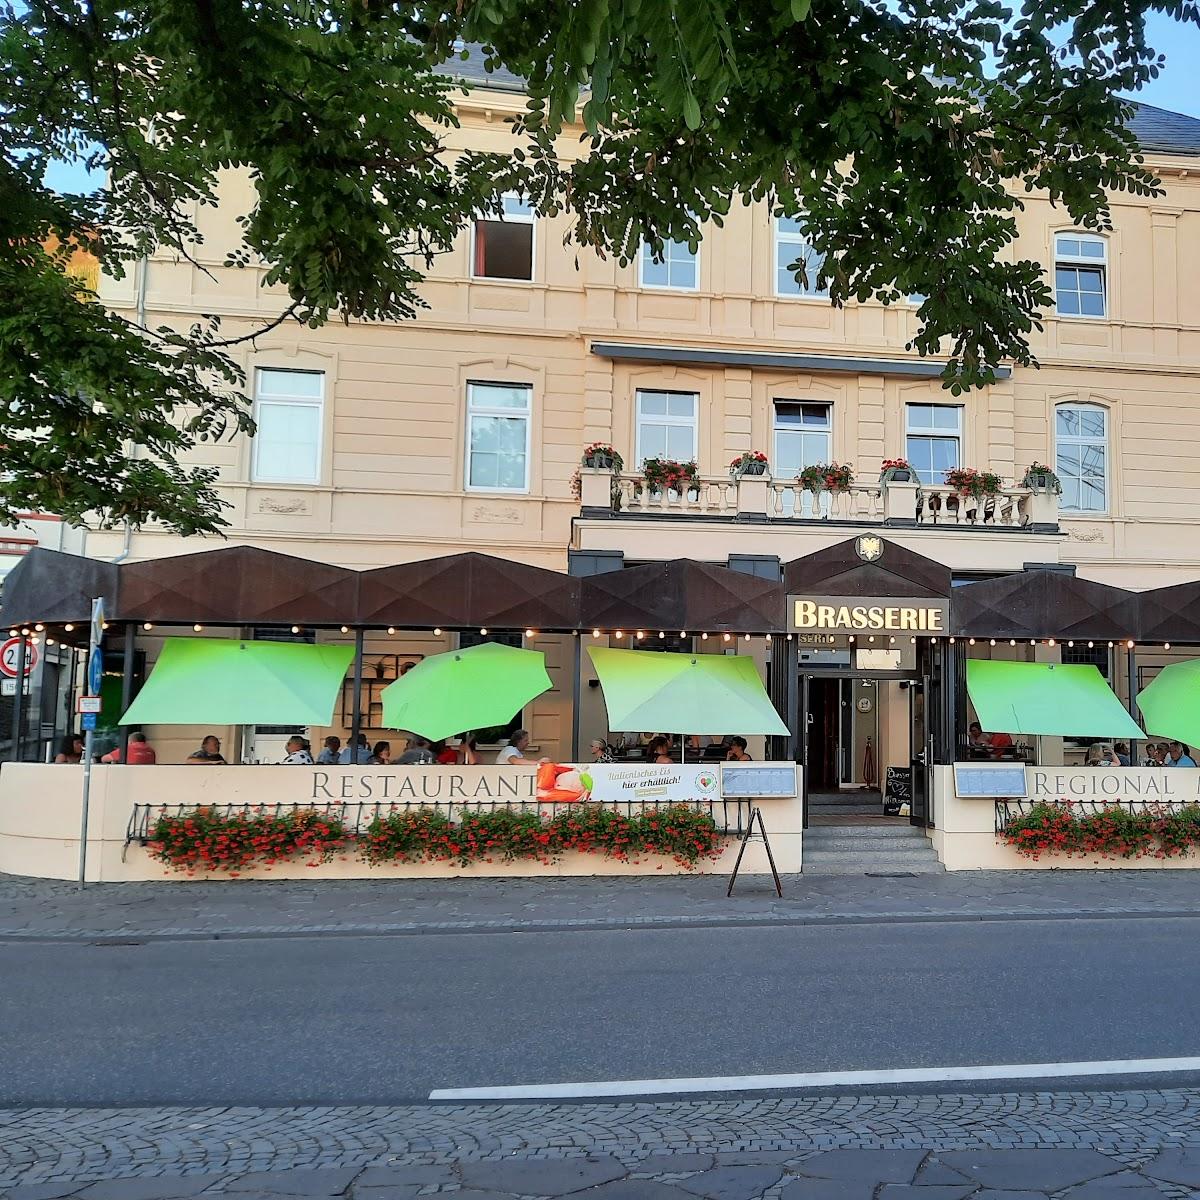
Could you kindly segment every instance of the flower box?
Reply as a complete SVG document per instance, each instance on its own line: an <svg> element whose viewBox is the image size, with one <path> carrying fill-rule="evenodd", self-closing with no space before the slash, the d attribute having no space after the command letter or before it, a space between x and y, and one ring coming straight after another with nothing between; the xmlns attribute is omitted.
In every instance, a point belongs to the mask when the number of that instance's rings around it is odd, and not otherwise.
<svg viewBox="0 0 1200 1200"><path fill-rule="evenodd" d="M769 466L769 461L766 455L759 451L751 451L742 453L730 463L730 474L735 480L744 476L763 476L767 474Z"/></svg>
<svg viewBox="0 0 1200 1200"><path fill-rule="evenodd" d="M901 458L884 460L882 465L880 479L881 483L885 485L891 482L906 483L915 482L915 472L908 461Z"/></svg>

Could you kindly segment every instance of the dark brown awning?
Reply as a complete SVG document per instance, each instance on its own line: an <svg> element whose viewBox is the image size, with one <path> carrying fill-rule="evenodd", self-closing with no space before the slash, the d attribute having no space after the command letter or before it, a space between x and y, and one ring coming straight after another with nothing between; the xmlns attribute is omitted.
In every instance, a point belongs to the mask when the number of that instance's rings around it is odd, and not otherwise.
<svg viewBox="0 0 1200 1200"><path fill-rule="evenodd" d="M580 580L566 574L474 552L470 552L370 570L361 574L357 624L417 628L483 628L575 631L579 622Z"/></svg>
<svg viewBox="0 0 1200 1200"><path fill-rule="evenodd" d="M237 625L274 624L331 625L352 624L357 608L358 572L310 560L247 546L231 546L190 554L123 564L120 568L120 616L124 619L155 622L195 622Z"/></svg>
<svg viewBox="0 0 1200 1200"><path fill-rule="evenodd" d="M1055 571L1031 570L957 587L952 594L951 628L962 636L1018 638L1063 638L1114 641L1139 636L1139 599L1136 593Z"/></svg>
<svg viewBox="0 0 1200 1200"><path fill-rule="evenodd" d="M787 594L888 597L944 598L952 594L951 570L943 564L921 555L881 536L864 535L835 544L815 553L788 562L784 567L784 589Z"/></svg>
<svg viewBox="0 0 1200 1200"><path fill-rule="evenodd" d="M719 566L681 558L585 577L581 605L583 628L690 632L715 631L762 633L783 630L784 595L779 583Z"/></svg>
<svg viewBox="0 0 1200 1200"><path fill-rule="evenodd" d="M1140 616L1138 636L1143 640L1155 642L1187 642L1200 643L1200 581L1193 581L1138 593Z"/></svg>
<svg viewBox="0 0 1200 1200"><path fill-rule="evenodd" d="M113 614L117 611L119 567L115 564L43 548L35 547L27 553L5 579L0 607L0 621L6 633L10 627L36 623L82 623L90 620L92 599L99 597L104 598L106 614Z"/></svg>

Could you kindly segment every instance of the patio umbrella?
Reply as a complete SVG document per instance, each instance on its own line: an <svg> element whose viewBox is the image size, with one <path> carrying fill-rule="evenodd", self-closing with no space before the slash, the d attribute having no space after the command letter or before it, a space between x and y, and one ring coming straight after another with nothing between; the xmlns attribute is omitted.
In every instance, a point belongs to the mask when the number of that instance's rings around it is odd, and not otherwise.
<svg viewBox="0 0 1200 1200"><path fill-rule="evenodd" d="M532 700L552 688L543 653L491 642L428 657L382 691L384 727L408 730L435 741L469 730L504 724Z"/></svg>
<svg viewBox="0 0 1200 1200"><path fill-rule="evenodd" d="M1147 687L1138 694L1137 701L1147 732L1153 736L1165 736L1191 746L1200 745L1200 660L1194 659L1169 665L1162 669Z"/></svg>
<svg viewBox="0 0 1200 1200"><path fill-rule="evenodd" d="M328 725L354 650L346 646L180 637L166 639L148 680L121 720L121 724Z"/></svg>
<svg viewBox="0 0 1200 1200"><path fill-rule="evenodd" d="M588 647L603 689L611 729L616 730L710 735L726 733L787 735L789 731L774 708L760 678L756 662L750 657L709 654L643 652L594 647Z"/></svg>

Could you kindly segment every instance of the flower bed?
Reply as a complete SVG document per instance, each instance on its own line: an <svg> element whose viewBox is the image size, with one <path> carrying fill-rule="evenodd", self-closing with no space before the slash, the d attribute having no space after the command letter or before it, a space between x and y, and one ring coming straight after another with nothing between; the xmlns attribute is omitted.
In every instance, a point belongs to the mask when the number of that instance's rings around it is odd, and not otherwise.
<svg viewBox="0 0 1200 1200"><path fill-rule="evenodd" d="M233 877L249 867L304 860L313 867L351 849L368 865L448 861L461 865L532 860L549 864L570 851L598 854L622 862L637 862L645 856L663 855L691 871L704 859L716 859L721 854L723 838L711 816L683 805L664 806L628 816L600 804L578 803L547 815L535 809L503 808L463 811L454 819L434 807L394 808L377 813L357 835L350 832L340 817L305 808L280 815L260 809L223 814L209 807L156 818L148 845L150 855L170 867L188 873L226 871Z"/></svg>
<svg viewBox="0 0 1200 1200"><path fill-rule="evenodd" d="M1028 812L1010 816L997 835L1025 857L1036 860L1045 855L1074 855L1129 859L1149 856L1159 858L1178 857L1200 846L1200 803L1171 807L1149 805L1136 810L1116 805L1106 806L1090 812L1076 812L1068 801L1035 804Z"/></svg>
<svg viewBox="0 0 1200 1200"><path fill-rule="evenodd" d="M234 877L246 867L307 858L309 867L326 862L347 843L349 836L341 817L306 808L276 815L260 808L225 814L205 806L179 815L160 815L152 828L148 851L153 858L186 872L227 870Z"/></svg>

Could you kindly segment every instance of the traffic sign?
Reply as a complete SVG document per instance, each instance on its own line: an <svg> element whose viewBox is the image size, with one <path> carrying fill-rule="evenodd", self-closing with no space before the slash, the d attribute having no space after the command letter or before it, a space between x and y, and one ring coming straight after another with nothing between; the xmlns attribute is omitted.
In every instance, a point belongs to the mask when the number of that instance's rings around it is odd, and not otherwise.
<svg viewBox="0 0 1200 1200"><path fill-rule="evenodd" d="M92 605L91 628L91 645L99 645L103 638L103 629L105 618L104 602L102 597L93 598Z"/></svg>
<svg viewBox="0 0 1200 1200"><path fill-rule="evenodd" d="M99 695L82 695L77 698L77 712L80 714L91 714L101 712L102 700Z"/></svg>
<svg viewBox="0 0 1200 1200"><path fill-rule="evenodd" d="M2 678L0 681L0 696L15 696L17 691L17 680L14 678ZM31 681L27 676L22 682L22 694L27 696L31 694Z"/></svg>
<svg viewBox="0 0 1200 1200"><path fill-rule="evenodd" d="M85 731L94 731L97 726L98 715L95 713L84 713L81 718L81 728Z"/></svg>
<svg viewBox="0 0 1200 1200"><path fill-rule="evenodd" d="M14 679L18 672L18 662L20 655L21 637L14 637L6 640L0 648L0 673ZM38 648L33 642L26 639L24 670L26 676L31 674L38 660Z"/></svg>
<svg viewBox="0 0 1200 1200"><path fill-rule="evenodd" d="M92 651L89 659L87 676L88 692L94 696L100 693L103 676L103 653L97 645Z"/></svg>

